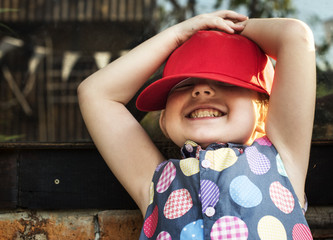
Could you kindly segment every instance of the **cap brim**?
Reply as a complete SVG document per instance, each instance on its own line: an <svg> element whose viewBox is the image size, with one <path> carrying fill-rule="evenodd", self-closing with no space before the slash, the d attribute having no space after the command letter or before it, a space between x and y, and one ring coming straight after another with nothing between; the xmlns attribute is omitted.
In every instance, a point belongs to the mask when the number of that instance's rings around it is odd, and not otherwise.
<svg viewBox="0 0 333 240"><path fill-rule="evenodd" d="M219 74L211 73L192 73L190 74L183 74L175 76L169 76L158 80L153 83L143 90L138 97L136 103L137 108L141 111L155 111L164 109L165 107L170 90L176 85L182 81L188 78L199 78L218 81L230 84L241 87L247 88L255 91L269 94L266 90L255 85L250 83L252 81L245 82L239 79Z"/></svg>

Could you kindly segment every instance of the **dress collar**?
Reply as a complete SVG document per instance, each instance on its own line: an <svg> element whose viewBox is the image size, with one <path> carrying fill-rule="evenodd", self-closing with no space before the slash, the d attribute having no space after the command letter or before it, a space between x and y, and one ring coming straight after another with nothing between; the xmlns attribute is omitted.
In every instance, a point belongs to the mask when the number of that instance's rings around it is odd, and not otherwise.
<svg viewBox="0 0 333 240"><path fill-rule="evenodd" d="M202 147L196 143L190 140L187 140L181 149L181 153L183 158L190 158L190 157L194 158L198 158L199 154L200 151L207 150L205 151L212 150L216 150L222 148L231 148L244 149L245 146L240 144L228 143L213 143L209 145L206 149L202 149Z"/></svg>

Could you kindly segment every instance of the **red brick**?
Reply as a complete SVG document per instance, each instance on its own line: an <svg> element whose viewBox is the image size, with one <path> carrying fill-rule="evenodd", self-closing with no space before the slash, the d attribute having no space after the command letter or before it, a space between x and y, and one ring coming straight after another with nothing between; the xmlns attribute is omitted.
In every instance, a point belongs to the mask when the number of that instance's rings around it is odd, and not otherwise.
<svg viewBox="0 0 333 240"><path fill-rule="evenodd" d="M143 222L142 216L139 210L114 210L110 211L103 211L98 213L98 220L100 228L100 240L124 240L129 239L133 240L138 239L140 234Z"/></svg>
<svg viewBox="0 0 333 240"><path fill-rule="evenodd" d="M67 240L79 240L77 239L91 240L95 240L94 221L94 215L97 213L91 212L40 212L29 211L25 212L16 212L0 214L0 240L19 239L60 240L58 239Z"/></svg>

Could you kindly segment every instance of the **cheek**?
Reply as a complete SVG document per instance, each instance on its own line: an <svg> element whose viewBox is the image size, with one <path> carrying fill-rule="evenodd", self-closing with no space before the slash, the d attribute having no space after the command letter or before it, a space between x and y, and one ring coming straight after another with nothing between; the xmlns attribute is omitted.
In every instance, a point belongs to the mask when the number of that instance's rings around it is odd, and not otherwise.
<svg viewBox="0 0 333 240"><path fill-rule="evenodd" d="M252 133L255 127L256 121L256 113L254 104L250 101L242 101L244 102L240 102L237 107L237 113L234 115L233 115L235 122L237 122L237 125L242 127L248 133Z"/></svg>
<svg viewBox="0 0 333 240"><path fill-rule="evenodd" d="M176 144L176 145L181 146L183 145L184 141L180 133L182 132L179 116L175 113L176 109L167 107L164 114L165 114L164 118L163 129L164 134Z"/></svg>
<svg viewBox="0 0 333 240"><path fill-rule="evenodd" d="M183 145L186 140L180 133L181 133L180 129L177 129L173 126L169 125L169 127L167 126L164 134L175 144L180 147L183 146Z"/></svg>
<svg viewBox="0 0 333 240"><path fill-rule="evenodd" d="M257 113L255 104L252 102L250 103L249 103L247 115L247 119L249 126L249 131L253 132L256 126L257 118Z"/></svg>

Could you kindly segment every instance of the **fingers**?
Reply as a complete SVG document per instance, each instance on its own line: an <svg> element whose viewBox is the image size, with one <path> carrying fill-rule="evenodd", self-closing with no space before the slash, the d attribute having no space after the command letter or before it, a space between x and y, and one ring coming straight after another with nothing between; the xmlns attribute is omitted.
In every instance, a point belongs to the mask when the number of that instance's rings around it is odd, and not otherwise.
<svg viewBox="0 0 333 240"><path fill-rule="evenodd" d="M229 26L231 28L235 31L238 32L240 32L245 28L247 20L240 22L233 22L229 20L225 20L225 21Z"/></svg>
<svg viewBox="0 0 333 240"><path fill-rule="evenodd" d="M215 12L215 15L220 17L224 19L233 21L235 23L244 21L248 19L248 17L242 14L229 10L220 10Z"/></svg>
<svg viewBox="0 0 333 240"><path fill-rule="evenodd" d="M201 20L205 23L204 24L203 26L207 29L216 29L227 32L232 34L233 33L241 31L244 29L245 24L240 24L242 23L248 19L247 17L241 14L231 11L221 11L223 12L218 12L211 15L206 16Z"/></svg>
<svg viewBox="0 0 333 240"><path fill-rule="evenodd" d="M216 17L216 24L215 29L216 29L224 31L228 33L234 33L235 31L234 26L235 28L235 24L231 21L229 20L225 20L219 17Z"/></svg>
<svg viewBox="0 0 333 240"><path fill-rule="evenodd" d="M203 30L213 29L223 31L232 34L236 32L241 32L244 28L245 24L241 24L249 18L242 14L237 13L233 11L227 10L217 11L212 13L204 14L199 15L185 21L175 26L178 46L185 41L198 31Z"/></svg>
<svg viewBox="0 0 333 240"><path fill-rule="evenodd" d="M249 18L248 17L242 14L229 10L221 10L215 12L201 15L201 18L199 14L199 16L200 20L204 23L203 27L206 23L206 27L214 29L215 28L230 33L234 33L234 31L241 31L244 27L245 26L241 24L237 24L245 21Z"/></svg>

